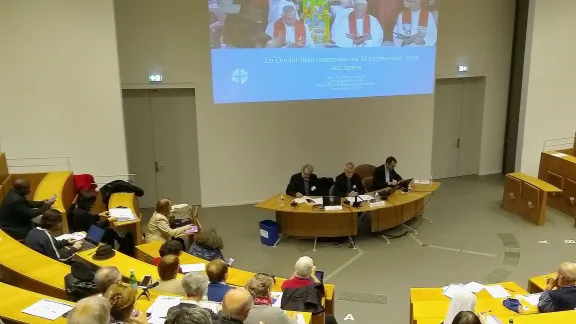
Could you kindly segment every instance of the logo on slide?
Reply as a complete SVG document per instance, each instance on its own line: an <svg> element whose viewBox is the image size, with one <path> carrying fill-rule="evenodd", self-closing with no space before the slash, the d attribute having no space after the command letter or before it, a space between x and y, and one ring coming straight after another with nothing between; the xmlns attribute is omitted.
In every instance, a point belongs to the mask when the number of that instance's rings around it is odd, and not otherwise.
<svg viewBox="0 0 576 324"><path fill-rule="evenodd" d="M233 83L242 84L246 83L248 80L248 71L244 69L237 69L232 72L232 76L231 78Z"/></svg>

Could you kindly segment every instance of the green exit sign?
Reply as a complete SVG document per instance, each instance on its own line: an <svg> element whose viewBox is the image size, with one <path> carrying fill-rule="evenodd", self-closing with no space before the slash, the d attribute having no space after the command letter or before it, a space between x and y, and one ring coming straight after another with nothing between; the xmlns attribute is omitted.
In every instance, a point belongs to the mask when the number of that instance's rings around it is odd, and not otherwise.
<svg viewBox="0 0 576 324"><path fill-rule="evenodd" d="M149 82L152 83L161 83L163 81L163 77L162 74L149 74Z"/></svg>

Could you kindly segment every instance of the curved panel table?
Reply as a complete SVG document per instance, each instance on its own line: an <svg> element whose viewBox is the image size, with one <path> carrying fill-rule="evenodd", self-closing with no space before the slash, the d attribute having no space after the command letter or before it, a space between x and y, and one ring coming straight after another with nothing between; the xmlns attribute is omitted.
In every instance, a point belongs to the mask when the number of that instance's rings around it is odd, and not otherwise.
<svg viewBox="0 0 576 324"><path fill-rule="evenodd" d="M325 211L316 209L305 202L293 208L290 203L293 198L288 195L283 204L280 200L280 193L256 205L258 207L276 212L276 221L282 234L299 237L340 237L357 235L357 217L359 213L370 212L372 216L371 223L371 232L379 232L400 225L417 216L422 215L427 199L439 188L440 183L434 182L428 185L413 185L412 191L406 193L398 191L389 197L384 205L371 207L369 202L362 202L360 208L355 208L350 205L343 205L342 210Z"/></svg>

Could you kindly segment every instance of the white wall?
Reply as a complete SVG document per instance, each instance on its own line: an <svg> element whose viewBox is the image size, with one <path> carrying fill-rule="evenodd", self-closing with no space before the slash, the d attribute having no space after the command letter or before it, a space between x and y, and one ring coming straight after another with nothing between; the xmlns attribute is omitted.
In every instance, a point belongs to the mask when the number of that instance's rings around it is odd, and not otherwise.
<svg viewBox="0 0 576 324"><path fill-rule="evenodd" d="M576 65L573 60L576 55L576 46L571 42L566 40L572 38L572 22L576 14L576 2L571 0L561 0L543 1L530 0L530 15L525 56L525 66L523 82L523 87L517 156L517 168L522 172L537 176L540 157L544 141L564 137L573 137L576 130L576 110L573 97L576 86Z"/></svg>
<svg viewBox="0 0 576 324"><path fill-rule="evenodd" d="M197 114L202 200L203 205L219 205L258 201L284 189L289 176L297 171L303 163L313 163L319 175L334 176L341 171L344 163L349 160L359 163L381 164L388 155L397 156L401 174L427 178L430 174L434 101L432 95L397 97L226 105L213 105L210 69L207 4L203 1L170 0L161 2L153 0L116 0L116 9L122 82L124 87L146 87L148 73L160 71L164 74L164 87L195 86L197 97ZM514 12L514 0L443 0L440 9L440 34L438 44L437 77L456 77L456 65L464 60L470 65L470 75L486 77L486 92L482 141L481 174L499 171L501 166Z"/></svg>
<svg viewBox="0 0 576 324"><path fill-rule="evenodd" d="M4 77L0 78L0 136L2 140L2 150L6 152L8 158L71 156L73 171L80 173L85 172L98 175L126 173L127 169L114 16L112 0L85 1L65 0L5 0L0 3L1 39L0 70Z"/></svg>

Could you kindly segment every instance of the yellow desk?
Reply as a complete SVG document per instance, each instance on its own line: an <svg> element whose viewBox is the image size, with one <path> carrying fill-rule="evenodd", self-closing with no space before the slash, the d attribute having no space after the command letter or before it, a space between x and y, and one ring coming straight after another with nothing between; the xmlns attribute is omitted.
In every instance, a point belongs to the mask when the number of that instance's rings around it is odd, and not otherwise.
<svg viewBox="0 0 576 324"><path fill-rule="evenodd" d="M414 302L411 306L411 314L410 323L421 323L420 320L427 318L441 318L445 317L451 301L423 301L421 302ZM504 307L502 303L504 299L478 299L475 310L476 313L485 312L490 311L492 315L499 317L516 316L519 314ZM537 313L537 308L526 303L522 304L529 308L531 313Z"/></svg>
<svg viewBox="0 0 576 324"><path fill-rule="evenodd" d="M151 242L136 247L136 253L140 260L152 263L155 257L160 256L158 251L162 243L160 242ZM238 286L245 286L249 279L254 277L255 273L231 267L228 274L227 284ZM335 286L331 284L325 284L326 300L325 307L328 314L334 314L334 296ZM198 258L187 253L184 252L179 256L181 264L208 263L208 261ZM287 279L275 277L276 280L274 286L272 287L272 291L280 292L282 284Z"/></svg>
<svg viewBox="0 0 576 324"><path fill-rule="evenodd" d="M67 298L64 285L64 276L70 273L70 266L57 261L36 252L21 244L0 230L0 267L2 271L3 281L14 286L57 298L65 299Z"/></svg>
<svg viewBox="0 0 576 324"><path fill-rule="evenodd" d="M411 303L415 302L426 301L450 301L450 298L446 297L443 293L442 288L410 288L410 299ZM505 282L487 286L501 285L503 287L513 296L517 294L525 295L529 293L515 282ZM476 294L477 299L494 299L485 289Z"/></svg>
<svg viewBox="0 0 576 324"><path fill-rule="evenodd" d="M137 199L134 193L115 193L111 195L108 204L108 209L116 208L121 206L131 209L132 213L136 215L137 219L133 221L121 222L116 222L110 225L113 228L122 231L132 232L134 236L134 244L137 245L143 244L141 220L140 222L141 216L138 204Z"/></svg>
<svg viewBox="0 0 576 324"><path fill-rule="evenodd" d="M0 186L8 176L9 175L5 153L1 152L0 153Z"/></svg>
<svg viewBox="0 0 576 324"><path fill-rule="evenodd" d="M525 315L517 314L514 316L495 316L504 324L508 324L509 319L513 319L515 324L563 324L576 323L576 311L567 311L563 312L559 312L540 314L535 314ZM418 324L440 324L444 320L444 316L440 318L421 318L414 322Z"/></svg>
<svg viewBox="0 0 576 324"><path fill-rule="evenodd" d="M548 278L556 278L557 274L556 272L552 273L551 273L544 275L533 277L529 279L527 288L528 292L533 293L538 293L543 291L546 287Z"/></svg>
<svg viewBox="0 0 576 324"><path fill-rule="evenodd" d="M57 172L53 172L47 173L37 186L34 196L34 200L37 201L47 200L51 198L55 195L58 195L52 207L52 208L58 210L62 213L63 217L62 230L65 234L69 232L67 212L73 201L75 196L72 172L68 171L61 171Z"/></svg>
<svg viewBox="0 0 576 324"><path fill-rule="evenodd" d="M2 296L2 302L0 302L0 318L6 320L18 323L66 323L66 318L60 317L53 321L22 313L22 310L30 306L43 299L47 299L74 306L73 302L68 301L51 297L26 290L5 284L6 283L0 283L0 296Z"/></svg>
<svg viewBox="0 0 576 324"><path fill-rule="evenodd" d="M299 237L336 237L357 235L357 213L370 212L372 216L371 227L371 232L379 232L402 224L413 218L422 214L426 198L432 195L439 187L441 183L435 182L429 185L413 185L413 191L408 193L396 191L383 206L371 207L369 202L362 202L360 208L354 208L350 205L343 205L342 210L328 211L321 211L314 209L307 203L300 204L296 207L292 207L290 203L293 198L285 195L285 201L283 206L280 201L280 193L256 205L256 207L274 211L276 215L276 221L279 225L281 234Z"/></svg>

